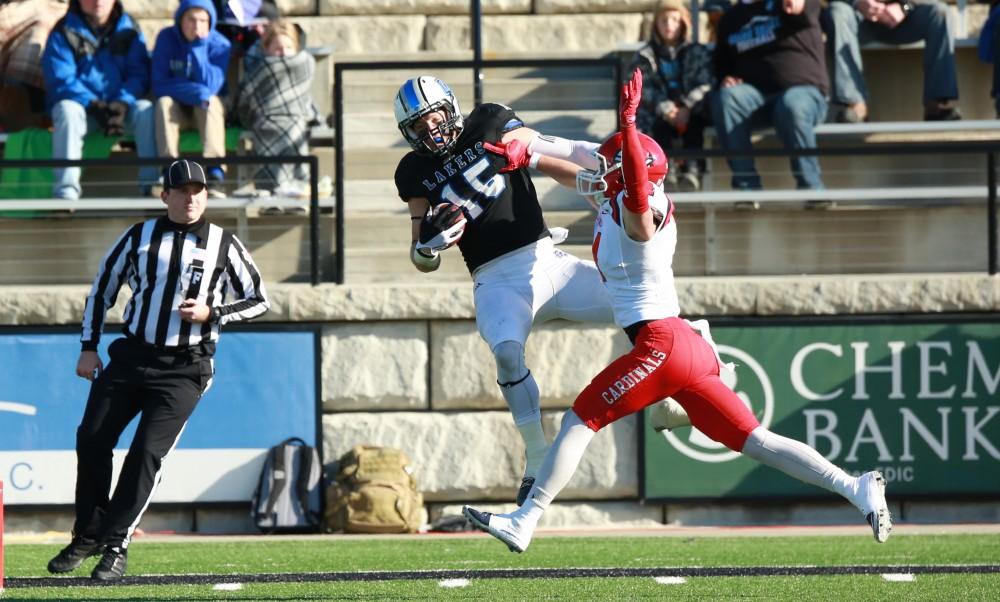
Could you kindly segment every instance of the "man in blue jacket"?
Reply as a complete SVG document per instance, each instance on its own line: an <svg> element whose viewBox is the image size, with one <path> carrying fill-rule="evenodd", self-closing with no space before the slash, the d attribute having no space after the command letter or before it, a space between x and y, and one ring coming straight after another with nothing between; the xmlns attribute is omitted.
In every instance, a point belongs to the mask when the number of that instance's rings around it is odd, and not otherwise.
<svg viewBox="0 0 1000 602"><path fill-rule="evenodd" d="M181 128L195 127L199 130L203 146L203 155L208 158L225 156L225 118L223 104L220 97L224 86L230 51L230 42L215 30L217 16L212 0L182 0L175 14L175 24L162 30L158 35L152 57L152 88L155 101L155 122L157 150L160 156L175 157L179 156L179 137ZM209 192L212 197L221 197L224 173L220 165L208 169Z"/></svg>
<svg viewBox="0 0 1000 602"><path fill-rule="evenodd" d="M55 26L49 37L42 61L49 110L53 121L53 159L81 159L84 135L89 131L100 131L113 136L134 135L139 157L154 157L152 106L144 97L149 90L150 62L144 38L136 22L123 8L120 0L71 0L67 14ZM54 169L53 197L74 200L80 197L80 168ZM152 166L139 170L140 185L147 189L156 181L157 169Z"/></svg>

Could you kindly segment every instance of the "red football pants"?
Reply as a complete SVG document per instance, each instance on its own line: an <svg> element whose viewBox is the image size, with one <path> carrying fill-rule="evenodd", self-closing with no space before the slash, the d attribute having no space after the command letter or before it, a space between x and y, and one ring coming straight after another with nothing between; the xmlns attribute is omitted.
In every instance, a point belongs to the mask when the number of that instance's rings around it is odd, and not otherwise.
<svg viewBox="0 0 1000 602"><path fill-rule="evenodd" d="M632 414L667 397L672 397L687 411L693 425L712 439L735 451L741 451L747 437L760 423L737 395L723 383L719 376L719 365L711 346L694 330L680 318L668 318L648 323L639 331L634 348L628 353L618 358L594 378L576 399L572 409L588 427L596 431L621 418Z"/></svg>

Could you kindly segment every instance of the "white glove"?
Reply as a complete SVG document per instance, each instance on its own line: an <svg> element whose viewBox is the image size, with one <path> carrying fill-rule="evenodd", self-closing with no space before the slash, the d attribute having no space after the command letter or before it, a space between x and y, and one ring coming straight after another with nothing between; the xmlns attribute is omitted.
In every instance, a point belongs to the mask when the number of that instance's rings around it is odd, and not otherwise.
<svg viewBox="0 0 1000 602"><path fill-rule="evenodd" d="M443 203L434 207L421 222L419 239L414 248L426 256L431 257L457 243L463 235L467 222L461 209L452 203Z"/></svg>

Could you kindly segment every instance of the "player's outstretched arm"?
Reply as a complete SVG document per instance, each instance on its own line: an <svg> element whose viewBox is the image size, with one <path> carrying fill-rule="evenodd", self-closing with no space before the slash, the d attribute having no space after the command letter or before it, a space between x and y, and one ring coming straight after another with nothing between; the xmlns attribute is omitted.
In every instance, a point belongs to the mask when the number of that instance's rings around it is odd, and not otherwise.
<svg viewBox="0 0 1000 602"><path fill-rule="evenodd" d="M622 86L619 110L622 136L622 170L626 190L623 202L625 210L622 220L626 233L633 241L648 241L654 236L656 229L652 213L649 206L649 197L652 192L643 149L639 140L636 124L636 115L642 92L642 72L636 68L629 82Z"/></svg>
<svg viewBox="0 0 1000 602"><path fill-rule="evenodd" d="M529 128L521 127L506 133L498 144L485 143L486 149L505 158L509 164L500 172L507 172L526 167L534 168L566 187L576 189L577 173L582 169L594 169L597 165L595 153L599 145L591 142L544 136Z"/></svg>

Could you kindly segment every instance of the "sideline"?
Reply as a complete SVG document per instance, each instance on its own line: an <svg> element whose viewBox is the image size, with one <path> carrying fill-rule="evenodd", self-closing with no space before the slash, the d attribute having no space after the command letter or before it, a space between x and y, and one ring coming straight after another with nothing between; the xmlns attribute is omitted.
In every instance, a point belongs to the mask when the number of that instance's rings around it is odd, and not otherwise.
<svg viewBox="0 0 1000 602"><path fill-rule="evenodd" d="M669 526L558 528L541 528L535 532L536 537L675 537L688 538L711 537L790 537L871 536L871 528L866 524L852 525L779 525L757 526ZM428 532L413 534L217 534L147 532L135 536L132 543L142 544L147 542L166 543L228 542L318 540L388 540L422 538L459 538L490 537L479 530L457 533ZM1000 523L905 524L894 523L892 536L911 535L1000 534ZM42 533L4 533L4 544L66 544L70 538L69 532L50 531Z"/></svg>
<svg viewBox="0 0 1000 602"><path fill-rule="evenodd" d="M494 579L624 578L634 577L744 577L900 574L1000 574L1000 565L989 565L862 565L830 566L739 567L620 568L568 569L495 569L473 570L352 572L221 575L204 574L129 576L110 582L102 582L80 577L38 577L8 578L6 584L8 588L63 587L157 585L190 585L228 583L305 583L328 582L367 582L397 580Z"/></svg>

